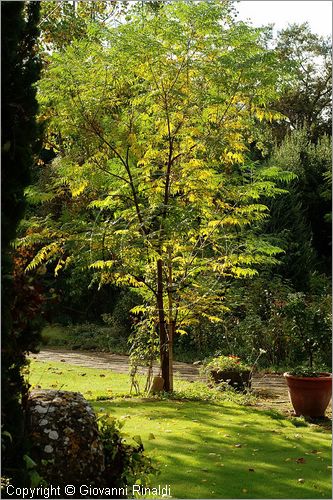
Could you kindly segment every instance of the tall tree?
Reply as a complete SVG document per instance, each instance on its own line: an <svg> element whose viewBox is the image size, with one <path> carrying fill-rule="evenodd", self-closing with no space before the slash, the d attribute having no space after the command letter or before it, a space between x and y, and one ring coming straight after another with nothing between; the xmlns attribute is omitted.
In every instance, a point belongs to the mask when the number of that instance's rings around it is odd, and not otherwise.
<svg viewBox="0 0 333 500"><path fill-rule="evenodd" d="M332 40L328 37L322 37L312 33L308 24L293 24L278 34L276 49L282 60L290 64L291 79L285 91L275 105L289 120L283 126L284 131L305 128L310 138L314 143L321 135L331 134L332 109L331 104L332 68L331 52L332 48Z"/></svg>
<svg viewBox="0 0 333 500"><path fill-rule="evenodd" d="M220 322L223 310L224 287L230 278L255 275L254 266L273 261L279 249L257 236L255 229L267 216L267 207L257 202L261 195L274 195L284 191L275 186L275 178L287 180L291 176L274 168L259 169L247 162L247 148L254 125L261 120L270 120L282 116L266 106L276 95L276 82L281 69L273 51L267 48L268 36L265 31L233 22L228 2L186 2L176 1L155 11L142 6L129 21L110 29L108 40L102 45L89 41L72 43L61 55L54 54L40 86L40 99L43 115L49 122L47 139L58 155L52 166L53 177L48 197L67 196L60 216L33 221L34 232L39 232L43 245L28 269L47 261L56 261L55 273L70 264L73 257L99 272L101 285L109 283L137 287L145 303L134 311L146 314L154 320L159 333L161 369L167 391L172 390L172 357L174 336L202 316ZM22 245L38 240L35 233L22 239Z"/></svg>
<svg viewBox="0 0 333 500"><path fill-rule="evenodd" d="M320 137L316 143L312 143L309 139L309 131L303 128L288 134L280 146L276 146L269 161L269 164L286 168L290 171L295 173L297 177L289 187L289 194L273 201L271 205L271 216L267 228L279 238L281 246L285 249L285 255L281 258L282 264L280 270L286 278L291 279L296 289L306 291L309 286L311 274L316 271L330 275L331 271L331 224L327 217L331 209L330 189L331 185L331 139L327 136Z"/></svg>
<svg viewBox="0 0 333 500"><path fill-rule="evenodd" d="M30 173L34 160L34 153L38 147L39 135L35 117L38 109L34 84L38 80L40 66L35 44L38 34L39 2L8 2L1 2L2 50L2 212L2 421L4 433L5 454L3 464L3 472L15 481L20 481L24 427L22 400L27 390L22 374L26 351L34 349L35 338L22 311L18 311L17 306L18 298L13 276L13 252L10 245L16 235L17 226L23 215L25 206L24 189L30 182ZM17 312L21 315L18 322Z"/></svg>

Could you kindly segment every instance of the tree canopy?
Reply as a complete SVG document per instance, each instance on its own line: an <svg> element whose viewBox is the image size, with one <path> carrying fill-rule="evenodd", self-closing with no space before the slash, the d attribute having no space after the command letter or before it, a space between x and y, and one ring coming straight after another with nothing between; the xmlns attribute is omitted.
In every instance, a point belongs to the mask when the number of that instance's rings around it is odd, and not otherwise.
<svg viewBox="0 0 333 500"><path fill-rule="evenodd" d="M172 390L172 355L174 334L184 332L203 317L217 323L226 309L223 300L231 279L254 276L260 267L274 263L281 249L259 230L269 213L264 199L286 192L281 183L294 179L294 174L274 166L265 166L252 160L250 146L256 138L256 126L285 118L272 102L277 102L289 81L289 75L278 51L270 47L271 30L254 28L234 20L230 2L176 2L164 3L158 10L141 4L117 25L101 26L96 22L89 25L90 36L75 39L50 55L39 89L41 117L47 124L45 143L57 155L37 186L26 192L32 202L44 202L38 216L31 219L29 234L20 240L21 245L39 244L39 250L27 269L32 269L46 262L54 262L55 273L73 264L93 269L101 285L114 284L136 288L142 297L142 305L133 310L143 319L148 317L159 332L161 368L166 390Z"/></svg>
<svg viewBox="0 0 333 500"><path fill-rule="evenodd" d="M262 194L272 195L280 191L274 184L275 176L286 179L290 176L272 169L258 171L244 164L251 128L255 120L272 119L281 116L265 106L275 96L278 80L277 61L267 47L267 34L232 21L226 3L192 4L177 2L145 17L137 15L129 22L110 30L105 44L90 42L87 58L87 41L74 43L59 56L55 54L41 85L40 100L45 118L50 120L49 137L53 148L60 156L52 163L57 185L69 190L72 206L63 213L50 234L50 226L44 235L53 241L39 251L29 268L60 253L56 272L72 258L74 249L86 250L86 263L100 272L101 283L123 284L139 288L148 306L136 309L158 318L162 367L167 390L172 389L170 359L173 335L202 315L216 322L223 307L223 288L228 277L254 275L251 265L271 261L279 249L256 238L253 232L243 231L250 223L263 221L267 207L256 202ZM72 223L73 207L85 195L86 216Z"/></svg>

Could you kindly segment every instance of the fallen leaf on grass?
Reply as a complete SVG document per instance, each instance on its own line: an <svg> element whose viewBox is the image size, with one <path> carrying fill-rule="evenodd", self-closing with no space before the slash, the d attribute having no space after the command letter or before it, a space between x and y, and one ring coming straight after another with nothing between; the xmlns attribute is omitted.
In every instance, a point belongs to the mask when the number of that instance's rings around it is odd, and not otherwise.
<svg viewBox="0 0 333 500"><path fill-rule="evenodd" d="M306 463L306 460L302 457L297 459L296 458L296 463L302 463L300 464Z"/></svg>
<svg viewBox="0 0 333 500"><path fill-rule="evenodd" d="M154 434L152 433L150 433L148 437L148 440L154 440L155 438Z"/></svg>
<svg viewBox="0 0 333 500"><path fill-rule="evenodd" d="M247 469L250 471L248 472L255 472L255 469L251 468Z"/></svg>
<svg viewBox="0 0 333 500"><path fill-rule="evenodd" d="M306 481L302 478L299 478L298 481L299 483L303 483Z"/></svg>
<svg viewBox="0 0 333 500"><path fill-rule="evenodd" d="M242 446L242 444L235 444L234 447L237 448L241 448Z"/></svg>

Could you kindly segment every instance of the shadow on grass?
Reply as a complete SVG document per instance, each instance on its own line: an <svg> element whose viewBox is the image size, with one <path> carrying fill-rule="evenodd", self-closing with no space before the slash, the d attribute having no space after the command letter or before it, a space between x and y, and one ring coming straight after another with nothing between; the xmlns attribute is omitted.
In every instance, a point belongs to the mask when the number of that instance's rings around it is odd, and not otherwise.
<svg viewBox="0 0 333 500"><path fill-rule="evenodd" d="M104 410L116 417L128 419L126 427L130 427L130 432L140 433L146 445L148 453L152 452L161 462L161 475L157 482L171 484L172 496L180 498L330 498L329 441L326 433L313 433L310 427L298 431L291 422L276 411L264 411L249 407L242 407L227 403L167 401L138 399L103 402ZM157 437L150 441L145 438L151 433ZM98 408L99 402L93 405Z"/></svg>

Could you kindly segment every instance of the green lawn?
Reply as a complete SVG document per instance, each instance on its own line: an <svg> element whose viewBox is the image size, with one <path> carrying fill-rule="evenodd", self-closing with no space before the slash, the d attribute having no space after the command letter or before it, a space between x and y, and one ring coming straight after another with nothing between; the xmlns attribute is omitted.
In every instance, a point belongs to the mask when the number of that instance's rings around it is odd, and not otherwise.
<svg viewBox="0 0 333 500"><path fill-rule="evenodd" d="M289 420L274 412L266 412L229 402L215 401L153 400L134 398L97 401L95 397L129 393L129 379L127 375L116 374L105 370L95 370L59 363L48 363L32 362L30 382L46 387L59 386L61 378L63 389L81 391L91 401L96 411L104 411L125 422L123 430L130 436L140 435L147 453L159 463L161 474L153 480L152 486L169 484L171 489L171 497L179 498L331 498L331 438L329 433L318 426L312 425L297 427ZM178 382L184 389L184 383Z"/></svg>
<svg viewBox="0 0 333 500"><path fill-rule="evenodd" d="M129 374L121 374L107 370L96 369L88 368L61 362L51 362L49 363L32 360L30 364L30 373L28 376L28 380L32 387L39 386L45 388L80 392L89 400L94 400L108 397L113 398L117 396L128 395L130 390L131 383Z"/></svg>

